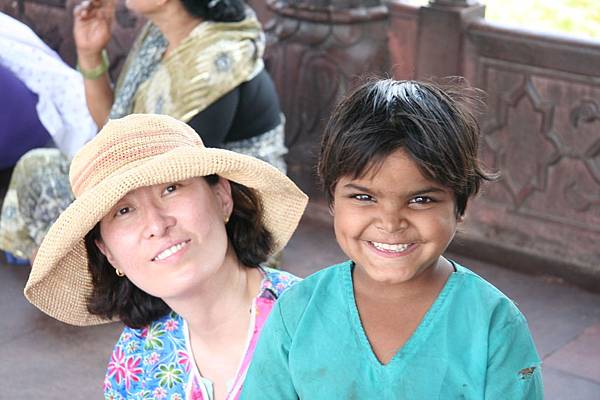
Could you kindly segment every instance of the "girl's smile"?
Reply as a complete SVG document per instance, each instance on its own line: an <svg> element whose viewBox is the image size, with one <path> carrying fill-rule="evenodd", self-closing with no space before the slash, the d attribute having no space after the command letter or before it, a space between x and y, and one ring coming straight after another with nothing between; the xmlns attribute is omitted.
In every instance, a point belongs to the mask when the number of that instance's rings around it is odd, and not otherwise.
<svg viewBox="0 0 600 400"><path fill-rule="evenodd" d="M366 242L375 249L373 250L377 252L381 255L389 257L399 257L404 256L408 254L415 249L417 245L416 243L400 244L391 244L368 241Z"/></svg>

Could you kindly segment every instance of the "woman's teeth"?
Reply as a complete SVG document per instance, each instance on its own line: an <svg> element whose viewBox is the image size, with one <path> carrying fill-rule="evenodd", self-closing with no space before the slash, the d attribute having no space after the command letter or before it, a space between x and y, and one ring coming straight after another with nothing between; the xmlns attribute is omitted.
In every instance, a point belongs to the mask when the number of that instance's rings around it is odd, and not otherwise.
<svg viewBox="0 0 600 400"><path fill-rule="evenodd" d="M161 261L174 254L183 248L187 242L182 242L180 243L175 245L163 251L157 255L154 259L154 261Z"/></svg>

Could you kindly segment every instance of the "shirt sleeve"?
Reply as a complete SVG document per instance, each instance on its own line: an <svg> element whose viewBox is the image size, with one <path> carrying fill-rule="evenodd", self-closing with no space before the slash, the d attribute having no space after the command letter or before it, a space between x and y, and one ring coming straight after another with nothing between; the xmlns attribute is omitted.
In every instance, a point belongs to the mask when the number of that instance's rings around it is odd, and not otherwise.
<svg viewBox="0 0 600 400"><path fill-rule="evenodd" d="M541 362L538 355L526 321L521 314L500 328L490 331L490 337L488 359L488 366L486 375L485 400L505 399L522 400L534 400L543 399L543 385L541 369Z"/></svg>
<svg viewBox="0 0 600 400"><path fill-rule="evenodd" d="M289 351L291 344L291 338L283 320L280 301L278 301L270 314L262 332L242 389L240 400L292 400L299 399L293 383L289 368Z"/></svg>

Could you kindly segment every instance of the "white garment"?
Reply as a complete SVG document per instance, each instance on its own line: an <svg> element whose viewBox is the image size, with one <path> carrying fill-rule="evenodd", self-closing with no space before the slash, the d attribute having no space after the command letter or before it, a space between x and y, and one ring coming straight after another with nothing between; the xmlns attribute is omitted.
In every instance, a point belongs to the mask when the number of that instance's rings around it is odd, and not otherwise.
<svg viewBox="0 0 600 400"><path fill-rule="evenodd" d="M1 12L0 13L0 63L12 71L30 90L38 95L37 112L39 119L53 139L58 148L68 157L72 158L79 149L96 135L97 127L87 109L83 80L78 72L64 63L58 54L47 46L29 27L17 20Z"/></svg>

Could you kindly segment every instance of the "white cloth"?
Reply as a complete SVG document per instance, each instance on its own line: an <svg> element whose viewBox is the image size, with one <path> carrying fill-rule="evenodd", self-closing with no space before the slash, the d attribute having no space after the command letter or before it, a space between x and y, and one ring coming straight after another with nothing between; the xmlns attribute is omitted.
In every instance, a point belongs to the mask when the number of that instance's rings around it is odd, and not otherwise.
<svg viewBox="0 0 600 400"><path fill-rule="evenodd" d="M96 135L97 127L87 109L83 80L78 72L64 63L58 54L47 46L29 27L17 20L1 12L0 13L0 63L12 71L30 90L38 95L37 113L40 120L58 147L70 159L82 146Z"/></svg>

